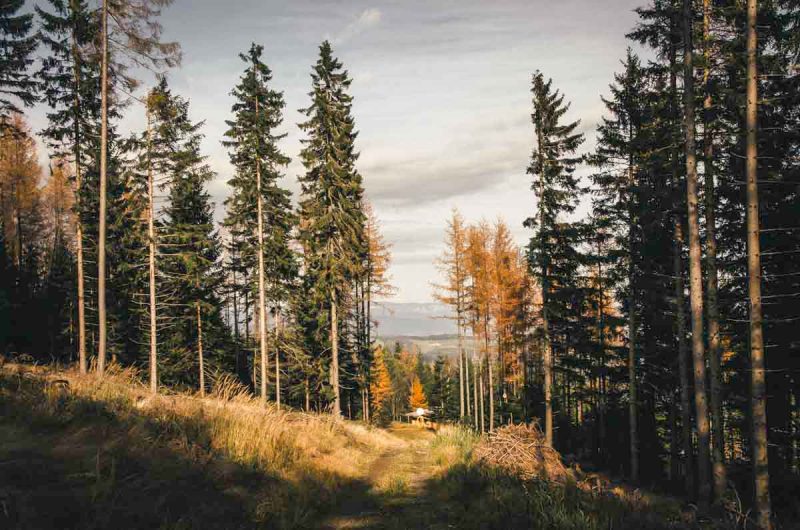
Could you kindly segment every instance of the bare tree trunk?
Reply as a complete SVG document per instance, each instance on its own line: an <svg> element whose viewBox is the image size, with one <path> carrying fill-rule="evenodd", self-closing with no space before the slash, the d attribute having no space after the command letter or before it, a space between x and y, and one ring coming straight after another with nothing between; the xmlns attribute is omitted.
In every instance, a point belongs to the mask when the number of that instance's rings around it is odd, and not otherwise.
<svg viewBox="0 0 800 530"><path fill-rule="evenodd" d="M478 368L473 364L472 370L473 374L473 390L474 410L473 408L474 426L477 431L479 428L480 413L479 406L479 395L478 372Z"/></svg>
<svg viewBox="0 0 800 530"><path fill-rule="evenodd" d="M634 258L636 254L635 243L636 218L635 216L636 206L634 194L636 185L634 171L634 163L633 154L629 152L628 169L628 277L629 282L628 305L628 326L629 330L628 347L629 408L630 475L633 482L637 482L639 478L639 450L638 427L638 396L637 373L637 339L636 301L637 289L636 272ZM632 136L632 125L629 125L629 136Z"/></svg>
<svg viewBox="0 0 800 530"><path fill-rule="evenodd" d="M463 420L465 416L464 383L464 364L463 331L460 315L457 317L458 339L459 371L459 396L460 418Z"/></svg>
<svg viewBox="0 0 800 530"><path fill-rule="evenodd" d="M259 304L258 308L259 322L259 338L261 361L261 402L266 405L267 399L268 360L267 343L267 332L265 290L264 247L263 216L263 204L261 174L260 157L257 149L255 154L256 174L257 204L258 273ZM255 101L255 112L257 117L259 110L259 102L256 96ZM254 78L256 75L255 64L253 68Z"/></svg>
<svg viewBox="0 0 800 530"><path fill-rule="evenodd" d="M330 297L330 333L331 351L330 382L334 395L334 399L332 413L335 417L341 417L341 407L339 383L338 321L337 310L337 302L335 290L331 288Z"/></svg>
<svg viewBox="0 0 800 530"><path fill-rule="evenodd" d="M753 457L755 501L754 510L757 523L762 530L771 530L771 506L769 488L768 445L766 408L765 360L763 339L761 297L761 280L759 211L757 177L758 80L757 75L757 0L747 0L747 82L746 135L747 226L748 280L750 319L751 389L751 413L753 429L752 453Z"/></svg>
<svg viewBox="0 0 800 530"><path fill-rule="evenodd" d="M725 494L727 479L724 461L724 443L720 356L720 338L718 296L716 223L715 208L716 209L713 158L713 136L711 128L712 97L710 84L711 64L710 35L711 13L711 0L703 0L704 71L703 76L705 95L703 104L704 180L706 215L706 250L708 349L710 376L711 405L713 486L715 502L719 502Z"/></svg>
<svg viewBox="0 0 800 530"><path fill-rule="evenodd" d="M280 345L279 336L281 329L281 322L279 313L276 309L275 318L275 391L277 408L280 410L281 406L281 395L280 372L280 363L279 356L280 352L279 343Z"/></svg>
<svg viewBox="0 0 800 530"><path fill-rule="evenodd" d="M546 442L549 447L553 447L553 420L552 397L552 352L549 334L549 327L546 308L543 312L544 347L543 354L544 396L545 406L545 436Z"/></svg>
<svg viewBox="0 0 800 530"><path fill-rule="evenodd" d="M74 121L75 149L76 203L78 213L76 217L76 247L78 326L78 343L79 369L81 374L86 374L88 370L88 363L86 349L85 298L84 264L83 249L83 224L81 203L82 199L81 142L80 118L81 114L80 83L80 57L76 33L72 31L72 42L74 98L75 117Z"/></svg>
<svg viewBox="0 0 800 530"><path fill-rule="evenodd" d="M486 352L485 359L487 367L487 383L489 415L488 428L489 432L493 431L494 421L494 388L492 362L490 351L490 346L488 324L488 314L484 324L485 332L485 342ZM500 351L499 342L498 340L498 357Z"/></svg>
<svg viewBox="0 0 800 530"><path fill-rule="evenodd" d="M98 293L98 348L97 371L100 376L104 374L106 362L107 325L106 320L106 251L105 246L106 230L107 170L108 132L108 0L103 0L102 9L102 49L101 94L101 130L99 190L99 223L97 263L98 269L97 285Z"/></svg>
<svg viewBox="0 0 800 530"><path fill-rule="evenodd" d="M708 509L710 494L709 472L710 468L708 408L706 394L706 376L703 328L703 309L702 258L698 214L697 176L696 165L694 94L693 49L692 29L693 9L692 0L683 0L684 69L684 124L687 200L688 218L690 277L690 295L694 384L694 395L698 441L698 502L701 513Z"/></svg>
<svg viewBox="0 0 800 530"><path fill-rule="evenodd" d="M548 273L548 268L544 251L546 244L543 231L545 224L545 214L542 197L544 196L544 178L540 178L539 195L539 206L541 249L543 254L541 266L542 309L543 345L543 363L545 414L545 438L548 446L553 448L553 420L552 397L552 386L553 378L552 371L553 360L552 345L550 340L549 319L547 304L549 290ZM543 168L544 162L540 144L540 163Z"/></svg>
<svg viewBox="0 0 800 530"><path fill-rule="evenodd" d="M465 403L465 410L466 418L469 419L471 415L470 406L470 393L469 360L464 350L463 360L464 370L464 381ZM473 344L474 342L474 336L473 338Z"/></svg>
<svg viewBox="0 0 800 530"><path fill-rule="evenodd" d="M688 355L686 344L684 288L682 258L683 233L680 218L676 215L674 220L675 224L674 231L674 241L675 249L673 261L673 273L675 277L676 331L678 346L678 359L680 390L680 405L682 432L682 447L684 455L685 472L684 476L686 493L689 498L694 498L694 466L689 389L688 364Z"/></svg>
<svg viewBox="0 0 800 530"><path fill-rule="evenodd" d="M202 322L200 305L199 301L196 301L197 332L198 334L198 347L199 369L199 378L200 392L201 398L205 396L204 360L203 345Z"/></svg>
<svg viewBox="0 0 800 530"><path fill-rule="evenodd" d="M479 383L479 393L480 397L479 401L480 407L480 432L486 432L484 403L485 401L484 375L483 362L479 362L479 378L478 376Z"/></svg>
<svg viewBox="0 0 800 530"><path fill-rule="evenodd" d="M154 223L154 182L151 151L152 145L151 112L148 101L147 116L147 145L148 167L148 236L149 290L150 328L150 356L149 360L150 376L150 391L155 394L158 390L157 359L157 326L156 289L155 282L156 278L155 259L156 245Z"/></svg>
<svg viewBox="0 0 800 530"><path fill-rule="evenodd" d="M310 412L310 383L308 377L306 377L305 380L304 384L305 396L305 410L306 412Z"/></svg>

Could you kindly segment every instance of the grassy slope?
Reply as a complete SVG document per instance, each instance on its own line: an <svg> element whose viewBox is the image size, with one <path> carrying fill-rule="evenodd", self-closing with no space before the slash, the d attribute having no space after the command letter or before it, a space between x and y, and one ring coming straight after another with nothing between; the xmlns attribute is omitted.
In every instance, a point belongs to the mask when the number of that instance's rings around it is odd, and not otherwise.
<svg viewBox="0 0 800 530"><path fill-rule="evenodd" d="M68 373L56 376L70 381L69 392L31 373L18 375L17 367L0 371L0 528L280 528L313 527L316 519L343 497L366 488L362 478L374 455L400 443L384 431L346 422L334 422L324 417L265 409L246 398L200 400L189 396L145 397L147 392L124 373L116 373L99 385L94 378Z"/></svg>
<svg viewBox="0 0 800 530"><path fill-rule="evenodd" d="M638 495L590 491L573 484L559 487L543 481L523 482L473 462L471 451L477 437L465 431L444 427L437 435L401 426L386 430L368 428L353 422L334 422L324 416L280 412L224 390L220 396L203 400L188 396L148 396L129 374L119 372L99 383L92 377L81 377L73 373L20 373L20 367L0 368L0 528L544 528L562 529L607 528L680 528L674 504L652 502ZM55 377L69 380L68 392L52 382Z"/></svg>

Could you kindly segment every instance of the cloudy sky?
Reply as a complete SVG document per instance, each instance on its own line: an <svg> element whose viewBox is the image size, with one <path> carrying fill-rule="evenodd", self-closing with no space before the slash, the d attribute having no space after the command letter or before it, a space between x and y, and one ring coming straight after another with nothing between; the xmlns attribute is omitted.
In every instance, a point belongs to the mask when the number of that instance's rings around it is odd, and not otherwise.
<svg viewBox="0 0 800 530"><path fill-rule="evenodd" d="M506 219L520 245L530 236L521 224L535 206L525 170L532 145L530 77L537 68L549 76L573 103L570 118L581 119L591 149L595 125L602 113L601 98L628 45L623 35L636 23L633 11L644 0L543 0L472 2L467 0L367 2L235 0L177 0L163 15L164 39L180 41L184 52L183 66L167 76L174 90L190 99L193 119L206 119L204 149L218 175L210 187L220 215L232 170L221 142L232 101L229 93L245 67L238 57L253 41L265 47L265 60L274 72L274 88L284 91L286 102L284 151L294 159L286 171L285 186L296 192L301 132L296 125L303 117L296 111L308 104L311 65L315 62L320 41L328 38L353 78L354 113L359 133L357 147L361 154L358 166L394 256L391 271L400 302L430 302L432 281L436 281L435 257L442 252L445 225L451 209L457 206L469 221ZM140 109L131 107L122 129L142 128L144 120ZM42 113L34 111L34 128L42 128Z"/></svg>

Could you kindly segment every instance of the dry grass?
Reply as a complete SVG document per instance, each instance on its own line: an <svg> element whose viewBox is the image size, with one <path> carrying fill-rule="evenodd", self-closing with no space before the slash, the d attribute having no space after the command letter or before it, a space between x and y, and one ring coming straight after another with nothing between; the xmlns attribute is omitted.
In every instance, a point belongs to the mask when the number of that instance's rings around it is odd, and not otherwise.
<svg viewBox="0 0 800 530"><path fill-rule="evenodd" d="M376 456L405 443L385 431L323 415L286 411L262 405L231 379L215 380L214 389L207 397L173 394L151 395L133 371L112 366L104 378L23 365L0 366L0 462L7 458L24 470L19 454L35 452L34 459L65 467L62 487L74 493L76 476L85 478L87 507L103 505L103 497L119 511L121 498L130 503L136 491L129 491L130 483L141 480L141 489L165 490L164 496L172 495L169 482L189 481L213 502L220 502L219 495L230 501L232 511L248 524L235 525L229 514L218 514L219 527L236 526L276 528L306 526L350 490L361 487L360 482ZM18 528L38 526L36 521L24 520L25 514L44 510L28 490L12 487L8 494L0 482L0 501L6 494L18 505ZM169 517L148 506L129 506L129 510L153 511L152 517L166 517L162 527L170 528ZM187 516L175 514L175 528L196 527L182 520ZM81 514L81 527L104 525ZM205 528L214 527L214 515L204 514ZM214 509L198 499L198 512ZM155 485L150 483L153 476L165 474L168 469L172 475L158 478ZM130 478L128 483L119 482L124 473ZM119 514L128 522L133 514Z"/></svg>

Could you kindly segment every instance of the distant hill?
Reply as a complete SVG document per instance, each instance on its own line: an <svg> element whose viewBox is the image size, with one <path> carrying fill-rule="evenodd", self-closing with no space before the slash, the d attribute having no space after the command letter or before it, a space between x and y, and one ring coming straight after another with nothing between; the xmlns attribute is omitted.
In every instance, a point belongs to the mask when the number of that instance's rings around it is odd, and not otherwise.
<svg viewBox="0 0 800 530"><path fill-rule="evenodd" d="M457 335L453 334L447 334L443 335L419 336L382 336L378 339L391 349L396 342L400 342L404 347L409 348L412 346L416 346L422 354L424 359L429 360L433 360L442 355L450 357L456 356L457 352Z"/></svg>
<svg viewBox="0 0 800 530"><path fill-rule="evenodd" d="M387 302L373 305L372 316L378 323L377 332L377 337L398 336L426 337L434 335L451 335L456 333L456 327L454 321L450 319L450 309L445 305L438 303L402 303Z"/></svg>

